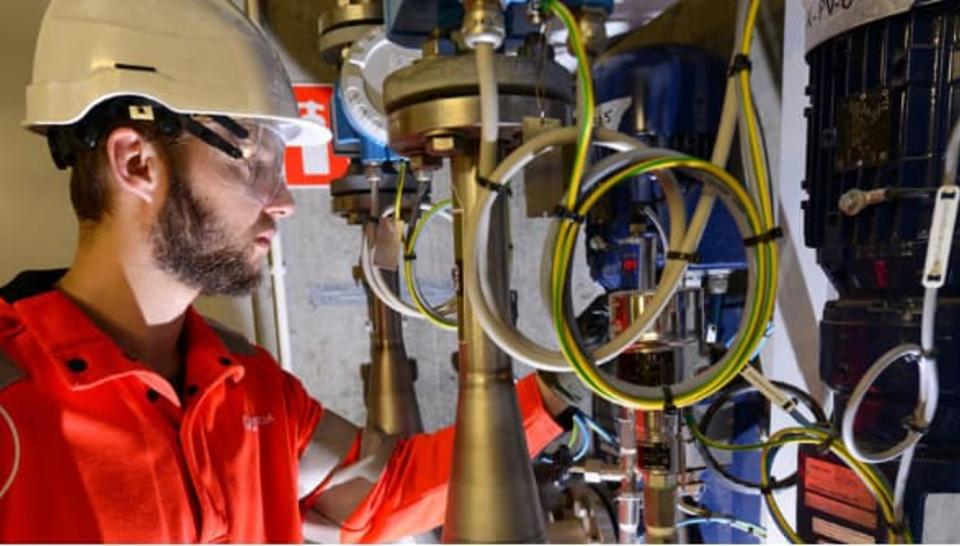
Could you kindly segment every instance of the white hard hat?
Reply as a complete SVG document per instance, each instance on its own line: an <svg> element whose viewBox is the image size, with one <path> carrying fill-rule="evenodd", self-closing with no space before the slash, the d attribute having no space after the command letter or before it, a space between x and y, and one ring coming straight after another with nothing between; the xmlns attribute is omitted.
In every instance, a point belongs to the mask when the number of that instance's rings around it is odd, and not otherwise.
<svg viewBox="0 0 960 546"><path fill-rule="evenodd" d="M300 118L289 79L278 56L261 32L230 0L52 0L43 19L37 42L32 80L26 91L26 127L45 134L51 126L69 126L81 120L92 108L114 97L143 97L178 114L220 116L265 121L277 126L288 145L321 145L330 140L330 131L322 125Z"/></svg>

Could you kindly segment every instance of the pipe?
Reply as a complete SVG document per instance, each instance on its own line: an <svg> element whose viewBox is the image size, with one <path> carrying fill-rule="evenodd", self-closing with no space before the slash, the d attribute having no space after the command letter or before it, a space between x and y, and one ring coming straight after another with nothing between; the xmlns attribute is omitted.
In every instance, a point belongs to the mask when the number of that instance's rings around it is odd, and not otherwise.
<svg viewBox="0 0 960 546"><path fill-rule="evenodd" d="M371 363L368 368L365 389L367 412L367 426L376 428L388 434L406 436L423 431L421 418L413 385L415 380L412 362L408 360L404 347L401 317L376 297L365 282L371 326L370 331L370 347ZM398 287L398 277L395 271L384 276L389 288L395 292Z"/></svg>
<svg viewBox="0 0 960 546"><path fill-rule="evenodd" d="M443 541L458 543L514 543L545 542L546 531L515 390L511 361L485 335L463 290L463 283L457 283L459 359L459 389L452 468L447 503ZM477 203L478 192L483 191L477 180L477 151L473 148L451 158L451 178L454 190L454 222L455 258L460 279L472 265L473 257L463 252L463 221ZM503 240L508 216L504 200L495 208L493 226L497 234L488 248L498 311L502 315L507 313L507 241Z"/></svg>
<svg viewBox="0 0 960 546"><path fill-rule="evenodd" d="M274 317L278 352L277 357L282 369L289 371L293 371L293 361L290 340L289 321L285 281L284 283L285 269L282 246L282 238L278 236L271 239L270 251L268 256L274 308Z"/></svg>

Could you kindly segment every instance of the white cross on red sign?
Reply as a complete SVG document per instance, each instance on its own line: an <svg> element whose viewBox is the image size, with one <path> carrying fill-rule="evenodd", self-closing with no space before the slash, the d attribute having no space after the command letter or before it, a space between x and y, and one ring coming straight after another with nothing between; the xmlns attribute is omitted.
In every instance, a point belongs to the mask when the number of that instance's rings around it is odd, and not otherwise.
<svg viewBox="0 0 960 546"><path fill-rule="evenodd" d="M290 186L326 186L345 175L349 164L349 158L335 155L332 141L324 145L308 147L298 146L287 147L285 158L286 179ZM321 124L331 128L331 104L334 86L322 84L294 84L293 90L302 117Z"/></svg>

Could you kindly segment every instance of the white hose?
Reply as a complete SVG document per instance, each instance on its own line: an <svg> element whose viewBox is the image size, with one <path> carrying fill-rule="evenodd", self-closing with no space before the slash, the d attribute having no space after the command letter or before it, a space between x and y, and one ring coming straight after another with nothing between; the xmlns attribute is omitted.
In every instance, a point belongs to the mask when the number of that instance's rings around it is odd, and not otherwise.
<svg viewBox="0 0 960 546"><path fill-rule="evenodd" d="M13 483L19 470L21 455L21 450L20 441L17 428L13 419L4 407L0 405L0 414L8 426L12 435L13 451L13 461L9 476L0 489L0 500L7 494Z"/></svg>
<svg viewBox="0 0 960 546"><path fill-rule="evenodd" d="M499 130L499 112L498 89L495 70L495 56L493 44L481 42L475 45L475 54L481 106L481 137L478 172L482 176L487 176L496 166L497 147Z"/></svg>
<svg viewBox="0 0 960 546"><path fill-rule="evenodd" d="M368 231L364 228L361 244L360 262L362 271L374 295L392 310L404 316L419 319L426 319L417 308L403 300L395 293L389 287L381 269L373 264L373 255L371 242L368 238ZM451 222L452 218L449 213L442 211L435 214ZM381 214L382 217L387 217L393 214L393 206L386 208ZM425 211L430 210L431 204L421 203L420 210ZM403 273L403 268L399 268L401 277Z"/></svg>

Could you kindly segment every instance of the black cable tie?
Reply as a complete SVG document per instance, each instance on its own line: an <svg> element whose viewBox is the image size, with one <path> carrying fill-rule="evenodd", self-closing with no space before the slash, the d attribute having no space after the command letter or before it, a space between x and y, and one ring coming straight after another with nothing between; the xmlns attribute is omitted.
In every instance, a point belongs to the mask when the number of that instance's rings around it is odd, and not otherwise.
<svg viewBox="0 0 960 546"><path fill-rule="evenodd" d="M921 357L926 359L933 360L937 359L937 353L936 349L932 348L928 350L922 350Z"/></svg>
<svg viewBox="0 0 960 546"><path fill-rule="evenodd" d="M831 443L837 438L837 434L835 431L831 431L821 444L817 444L815 448L818 454L823 455L829 452Z"/></svg>
<svg viewBox="0 0 960 546"><path fill-rule="evenodd" d="M662 390L664 395L664 402L663 409L664 413L669 413L671 414L676 412L677 408L674 403L674 399L672 391L669 386L662 386Z"/></svg>
<svg viewBox="0 0 960 546"><path fill-rule="evenodd" d="M733 59L728 72L728 78L736 75L743 71L752 71L752 65L749 56L739 52Z"/></svg>
<svg viewBox="0 0 960 546"><path fill-rule="evenodd" d="M764 233L758 234L754 236L743 239L744 245L748 247L755 246L759 244L766 243L779 239L783 237L783 232L781 228L777 226Z"/></svg>
<svg viewBox="0 0 960 546"><path fill-rule="evenodd" d="M403 260L406 261L414 261L418 258L417 257L416 253L412 253L403 254Z"/></svg>
<svg viewBox="0 0 960 546"><path fill-rule="evenodd" d="M902 421L902 425L909 431L922 435L926 435L929 431L929 425L920 425L917 420L910 416L906 416Z"/></svg>
<svg viewBox="0 0 960 546"><path fill-rule="evenodd" d="M778 482L774 476L770 476L769 480L767 485L761 485L759 488L761 494L766 495L772 494L779 486Z"/></svg>
<svg viewBox="0 0 960 546"><path fill-rule="evenodd" d="M900 537L905 536L906 529L902 521L897 521L888 525L888 526L894 535L902 536Z"/></svg>
<svg viewBox="0 0 960 546"><path fill-rule="evenodd" d="M665 256L667 260L676 260L685 261L689 263L698 264L702 261L700 255L694 252L688 253L672 250L667 252Z"/></svg>
<svg viewBox="0 0 960 546"><path fill-rule="evenodd" d="M557 218L568 220L578 224L583 224L586 220L585 216L581 216L570 210L562 206L557 206L554 210L552 215Z"/></svg>
<svg viewBox="0 0 960 546"><path fill-rule="evenodd" d="M502 184L494 182L485 177L481 176L477 176L477 181L478 185L496 193L506 193L507 196L512 196L512 192L509 186Z"/></svg>

